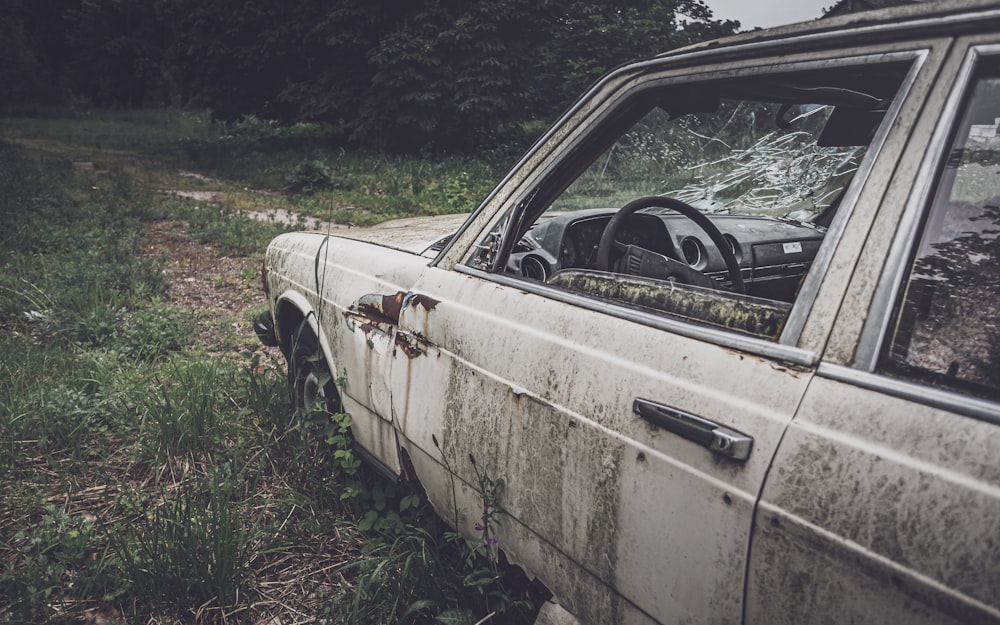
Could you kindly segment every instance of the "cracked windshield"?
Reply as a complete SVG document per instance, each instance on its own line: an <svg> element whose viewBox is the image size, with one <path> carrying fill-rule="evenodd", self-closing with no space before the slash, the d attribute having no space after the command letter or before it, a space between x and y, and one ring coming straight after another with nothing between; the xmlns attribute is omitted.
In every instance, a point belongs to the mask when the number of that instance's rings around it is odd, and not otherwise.
<svg viewBox="0 0 1000 625"><path fill-rule="evenodd" d="M866 150L866 145L840 145L841 138L825 131L836 108L832 105L759 102L741 99L720 99L715 111L690 113L678 118L665 108L656 107L628 131L583 174L552 206L553 211L620 206L635 197L661 195L675 198L708 213L749 214L791 218L802 223L812 221L837 202L849 182Z"/></svg>

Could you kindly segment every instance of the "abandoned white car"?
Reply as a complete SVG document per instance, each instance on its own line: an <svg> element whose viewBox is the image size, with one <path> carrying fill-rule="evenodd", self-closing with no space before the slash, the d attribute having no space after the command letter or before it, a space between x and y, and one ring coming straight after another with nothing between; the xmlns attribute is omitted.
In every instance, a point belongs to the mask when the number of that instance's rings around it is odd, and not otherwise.
<svg viewBox="0 0 1000 625"><path fill-rule="evenodd" d="M300 404L333 398L338 388L316 389L317 367L345 376L338 397L353 418L355 441L385 471L419 481L443 519L467 518L470 537L480 501L469 455L507 481L500 541L506 557L550 588L562 614L588 624L1000 623L1000 2L946 0L756 32L684 49L618 69L594 86L537 142L470 217L406 221L374 228L280 235L269 245L264 268L271 311L257 321L265 338L283 346Z"/></svg>

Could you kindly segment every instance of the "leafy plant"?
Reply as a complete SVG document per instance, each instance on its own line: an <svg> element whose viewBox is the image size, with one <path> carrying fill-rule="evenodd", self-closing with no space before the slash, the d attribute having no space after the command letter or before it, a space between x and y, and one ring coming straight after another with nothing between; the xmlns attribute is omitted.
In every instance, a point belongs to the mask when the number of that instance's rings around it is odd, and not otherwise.
<svg viewBox="0 0 1000 625"><path fill-rule="evenodd" d="M72 449L81 447L87 437L88 432L93 428L98 417L97 413L101 405L101 399L99 394L62 385L39 392L39 404L37 408L40 416L39 422L42 426L37 433L42 449Z"/></svg>
<svg viewBox="0 0 1000 625"><path fill-rule="evenodd" d="M472 527L479 534L476 539L468 539L457 529L447 530L443 534L447 549L440 551L441 559L455 558L454 566L463 572L459 591L454 589L453 600L425 601L424 609L433 606L440 610L436 618L439 623L472 625L500 617L512 623L531 622L537 610L530 587L520 569L510 566L503 560L497 533L504 510L500 500L507 483L502 477L494 477L488 469L479 465L470 453L468 457L474 473L482 503L478 519ZM458 529L461 521L457 504L456 483L452 479L452 503L455 515L453 527ZM446 454L441 454L449 475L455 476ZM434 446L441 449L436 437L432 435Z"/></svg>
<svg viewBox="0 0 1000 625"><path fill-rule="evenodd" d="M322 160L310 159L301 162L292 168L285 180L285 188L289 193L310 195L318 191L331 188L334 183L334 178L330 169Z"/></svg>
<svg viewBox="0 0 1000 625"><path fill-rule="evenodd" d="M67 577L80 577L81 571L76 568L91 560L87 557L91 552L92 520L84 517L73 518L64 510L48 503L43 509L39 524L17 531L12 538L17 552L17 560L4 562L0 571L0 596L6 599L10 616L15 623L33 623L46 621L53 613L53 608L66 598L63 594ZM83 587L86 578L78 580Z"/></svg>
<svg viewBox="0 0 1000 625"><path fill-rule="evenodd" d="M473 455L469 454L468 458L475 474L482 505L479 520L472 526L479 535L478 540L468 540L455 531L447 535L450 540L462 545L465 553L463 586L479 597L478 610L454 613L448 622L477 622L479 618L486 619L501 615L517 620L527 618L534 613L534 605L514 588L523 590L523 580L518 576L519 571L503 564L500 555L500 541L496 533L501 525L500 517L505 513L500 501L507 482L501 477L494 477L488 469L479 465Z"/></svg>
<svg viewBox="0 0 1000 625"><path fill-rule="evenodd" d="M442 185L445 202L449 212L470 212L475 207L475 203L482 197L481 189L475 189L470 174L466 171L459 171L453 176L447 177Z"/></svg>
<svg viewBox="0 0 1000 625"><path fill-rule="evenodd" d="M495 537L496 529L500 524L499 517L505 512L500 504L500 500L507 483L503 478L493 478L488 470L480 468L473 455L469 453L469 460L472 466L478 482L478 489L483 501L483 506L480 521L476 523L474 529L482 534L482 544L487 548L488 559L495 562L496 558L493 551L489 549L499 544L499 540Z"/></svg>
<svg viewBox="0 0 1000 625"><path fill-rule="evenodd" d="M190 342L191 315L183 308L155 303L149 306L131 309L124 307L112 307L98 306L80 315L70 315L64 323L65 331L74 341L88 343L92 346L102 348L134 360L154 361L169 353L178 351Z"/></svg>

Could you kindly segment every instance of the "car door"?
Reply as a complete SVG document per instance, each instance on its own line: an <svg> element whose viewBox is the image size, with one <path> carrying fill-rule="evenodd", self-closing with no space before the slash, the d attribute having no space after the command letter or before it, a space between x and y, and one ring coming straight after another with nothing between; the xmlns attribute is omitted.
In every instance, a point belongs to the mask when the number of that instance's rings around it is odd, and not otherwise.
<svg viewBox="0 0 1000 625"><path fill-rule="evenodd" d="M885 146L889 130L928 55L906 48L861 52L844 61L838 52L783 57L779 68L773 60L732 62L702 71L621 73L577 107L494 199L496 215L473 220L476 232L464 234L415 284L398 320L404 346L392 363L392 408L404 454L438 510L473 536L483 505L501 504L505 513L495 535L506 556L546 582L561 604L586 623L741 622L748 545L755 505L774 452L811 379L818 342L800 342L801 329L851 208L863 193L881 193L881 177L868 178L880 159L891 169L894 156ZM723 313L720 317L651 308L609 293L612 288L661 297L702 292L671 280L626 279L616 272L589 272L580 257L596 253L596 248L545 252L551 257L567 255L560 278L534 273L518 243L541 212L555 224L564 189L589 163L604 175L621 142L608 146L603 137L637 118L628 112L665 84L710 95L718 76L732 77L741 90L828 75L836 82L883 70L893 81L887 107L870 127L865 152L839 191L840 209L816 257L803 261L808 241L767 240L759 231L745 258L758 258L740 272L760 288L781 283L793 293L787 303L728 294L729 290L708 290L709 310L737 302L747 314L742 325ZM506 481L500 502L481 500L481 475ZM751 141L759 141L752 114L741 117ZM591 214L581 210L571 227L584 232ZM764 256L786 258L780 265L763 265ZM691 111L705 106L689 95ZM799 113L807 117L819 109L803 107ZM724 271L714 281L736 280ZM881 73L866 83L885 83Z"/></svg>
<svg viewBox="0 0 1000 625"><path fill-rule="evenodd" d="M755 524L748 577L747 623L1000 623L1000 397L1000 286L1000 49L993 35L958 41L909 147L910 163L902 167L878 213L824 357L779 448L764 489Z"/></svg>

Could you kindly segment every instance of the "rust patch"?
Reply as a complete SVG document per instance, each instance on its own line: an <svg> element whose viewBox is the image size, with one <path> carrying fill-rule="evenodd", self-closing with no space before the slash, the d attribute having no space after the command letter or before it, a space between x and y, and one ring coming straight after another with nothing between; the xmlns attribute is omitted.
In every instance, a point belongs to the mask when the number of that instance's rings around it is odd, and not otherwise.
<svg viewBox="0 0 1000 625"><path fill-rule="evenodd" d="M396 325L390 321L380 316L366 315L362 313L348 310L344 312L345 321L348 327L352 331L358 329L367 335L377 331L387 335L391 334Z"/></svg>
<svg viewBox="0 0 1000 625"><path fill-rule="evenodd" d="M430 312L438 305L440 301L426 295L400 291L392 295L367 294L360 297L350 308L350 312L377 322L382 322L398 326L402 311L409 307L421 307Z"/></svg>
<svg viewBox="0 0 1000 625"><path fill-rule="evenodd" d="M783 373L787 373L794 378L798 379L800 373L807 373L814 370L810 367L782 360L772 360L757 355L741 352L735 349L725 348L725 351L732 355L736 356L741 360L748 358L752 358L758 362L769 365L772 370Z"/></svg>
<svg viewBox="0 0 1000 625"><path fill-rule="evenodd" d="M395 336L394 343L397 348L401 349L406 356L411 359L426 354L430 345L429 341L421 335L415 333L397 332Z"/></svg>
<svg viewBox="0 0 1000 625"><path fill-rule="evenodd" d="M404 306L409 305L416 307L419 306L428 311L432 311L440 303L439 300L435 299L423 294L411 294L407 298Z"/></svg>
<svg viewBox="0 0 1000 625"><path fill-rule="evenodd" d="M809 367L786 361L771 361L770 364L771 368L776 371L788 374L794 378L798 379L800 373L807 373L813 370ZM767 360L761 359L762 362L768 362Z"/></svg>
<svg viewBox="0 0 1000 625"><path fill-rule="evenodd" d="M404 309L420 307L424 309L425 315L436 307L439 301L426 295L400 291L391 295L367 294L360 297L344 314L347 325L353 330L357 328L367 335L374 331L382 332L392 338L394 349L400 349L411 359L427 353L430 342L419 332L399 331L400 318Z"/></svg>
<svg viewBox="0 0 1000 625"><path fill-rule="evenodd" d="M406 293L401 291L391 295L368 294L361 296L357 302L350 309L361 316L369 318L375 321L382 321L398 326L399 319Z"/></svg>

